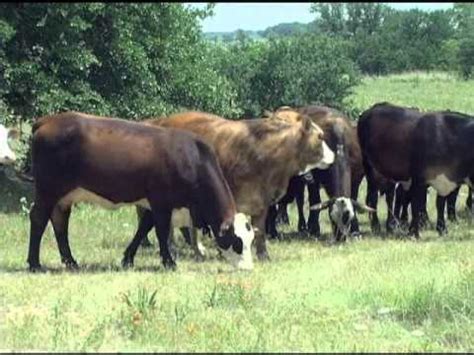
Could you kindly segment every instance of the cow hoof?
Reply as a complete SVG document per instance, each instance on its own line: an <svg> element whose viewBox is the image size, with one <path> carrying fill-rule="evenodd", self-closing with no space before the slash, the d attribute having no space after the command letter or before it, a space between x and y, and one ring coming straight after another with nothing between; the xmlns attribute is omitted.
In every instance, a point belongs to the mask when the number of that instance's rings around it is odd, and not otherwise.
<svg viewBox="0 0 474 355"><path fill-rule="evenodd" d="M351 235L354 240L358 240L358 241L362 240L362 234L359 232L353 232Z"/></svg>
<svg viewBox="0 0 474 355"><path fill-rule="evenodd" d="M133 260L127 258L123 258L121 263L123 268L126 269L133 268L134 264Z"/></svg>
<svg viewBox="0 0 474 355"><path fill-rule="evenodd" d="M269 261L271 260L269 256L267 251L261 253L257 253L257 257L259 261L264 261L262 262Z"/></svg>
<svg viewBox="0 0 474 355"><path fill-rule="evenodd" d="M307 229L306 225L300 225L302 226L298 226L298 232L303 233L307 231Z"/></svg>
<svg viewBox="0 0 474 355"><path fill-rule="evenodd" d="M317 228L310 228L308 231L310 235L311 236L317 239L319 239L321 236L320 230Z"/></svg>
<svg viewBox="0 0 474 355"><path fill-rule="evenodd" d="M437 226L436 229L439 235L439 236L443 236L447 234L447 229L448 228L444 227Z"/></svg>
<svg viewBox="0 0 474 355"><path fill-rule="evenodd" d="M277 231L276 233L270 233L270 238L273 239L280 239L280 235Z"/></svg>
<svg viewBox="0 0 474 355"><path fill-rule="evenodd" d="M76 261L75 260L71 260L69 261L65 261L66 268L70 271L75 271L79 270L79 267Z"/></svg>
<svg viewBox="0 0 474 355"><path fill-rule="evenodd" d="M40 265L35 265L31 266L30 264L28 271L32 273L45 273L47 270L43 267Z"/></svg>
<svg viewBox="0 0 474 355"><path fill-rule="evenodd" d="M200 254L195 254L194 258L196 262L201 263L205 261L205 256Z"/></svg>
<svg viewBox="0 0 474 355"><path fill-rule="evenodd" d="M177 267L176 263L172 260L168 259L170 260L163 260L163 265L165 269L170 271L174 271L178 268Z"/></svg>

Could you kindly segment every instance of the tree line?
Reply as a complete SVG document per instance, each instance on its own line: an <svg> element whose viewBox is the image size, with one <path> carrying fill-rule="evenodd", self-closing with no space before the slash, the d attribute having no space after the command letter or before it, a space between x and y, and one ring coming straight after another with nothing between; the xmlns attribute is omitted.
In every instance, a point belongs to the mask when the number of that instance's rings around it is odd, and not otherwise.
<svg viewBox="0 0 474 355"><path fill-rule="evenodd" d="M361 73L382 74L399 71L436 69L457 70L466 78L472 76L474 56L474 5L467 3L455 3L453 9L428 12L418 10L398 11L379 3L314 3L311 8L316 20L303 29L300 24L292 31L290 26L274 26L265 32L265 40L254 40L241 31L232 41L216 41L207 39L201 31L201 21L212 14L214 5L210 4L204 10L177 3L2 3L0 7L0 123L27 121L39 116L65 110L75 110L136 120L153 116L160 116L184 109L195 109L213 112L229 118L257 117L266 109L273 109L281 105L326 104L350 111L350 107L343 107L342 102L359 80Z"/></svg>

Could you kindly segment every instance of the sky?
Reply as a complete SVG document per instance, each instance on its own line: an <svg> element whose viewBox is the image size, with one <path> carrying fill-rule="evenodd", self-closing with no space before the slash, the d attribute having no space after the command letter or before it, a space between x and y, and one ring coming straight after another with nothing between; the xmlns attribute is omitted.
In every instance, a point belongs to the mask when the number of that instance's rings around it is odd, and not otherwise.
<svg viewBox="0 0 474 355"><path fill-rule="evenodd" d="M312 3L308 3L286 2L288 3L216 3L214 10L214 16L205 19L202 24L203 28L203 32L230 32L238 29L255 31L259 30L263 30L268 27L276 25L280 23L295 22L308 23L314 19L314 15L308 11ZM429 10L446 9L452 7L453 3L385 3L394 8L402 10L413 8L418 8L422 10ZM204 7L207 3L187 3L192 6L197 7Z"/></svg>

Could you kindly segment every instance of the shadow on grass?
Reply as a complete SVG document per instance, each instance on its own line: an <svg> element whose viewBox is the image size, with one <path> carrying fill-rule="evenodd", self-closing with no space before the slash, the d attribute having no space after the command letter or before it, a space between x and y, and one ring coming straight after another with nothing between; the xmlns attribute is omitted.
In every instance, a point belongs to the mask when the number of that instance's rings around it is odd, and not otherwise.
<svg viewBox="0 0 474 355"><path fill-rule="evenodd" d="M393 232L389 233L383 228L381 232L377 234L371 233L370 228L367 230L361 230L361 239L374 240L382 240L402 241L418 243L443 242L455 242L472 240L473 236L469 232L474 226L474 222L472 225L468 222L471 217L470 212L462 211L458 211L458 220L455 222L447 222L448 233L440 236L436 230L436 224L430 221L425 227L420 229L420 238L417 239L413 236L409 235L407 225ZM268 239L269 243L292 243L298 241L313 241L319 243L323 246L331 247L343 244L345 242L335 242L332 232L322 233L320 237L311 236L308 232L284 231L279 233L279 237ZM357 242L357 239L350 237L349 241L345 243ZM464 228L460 234L459 228Z"/></svg>
<svg viewBox="0 0 474 355"><path fill-rule="evenodd" d="M134 271L139 272L161 272L159 273L171 272L160 265L150 266L140 266L129 268L125 268L119 265L113 264L106 264L93 263L89 264L84 264L79 266L79 269L73 270L68 269L64 266L52 267L42 265L42 271L38 272L30 272L26 266L21 268L19 267L0 267L0 273L27 273L40 275L45 274L93 274L113 272L117 273Z"/></svg>

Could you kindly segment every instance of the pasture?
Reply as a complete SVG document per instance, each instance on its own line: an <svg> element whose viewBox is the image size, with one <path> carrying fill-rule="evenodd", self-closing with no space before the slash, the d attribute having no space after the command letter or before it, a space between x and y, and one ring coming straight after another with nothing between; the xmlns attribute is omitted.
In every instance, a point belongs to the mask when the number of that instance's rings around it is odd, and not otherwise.
<svg viewBox="0 0 474 355"><path fill-rule="evenodd" d="M79 272L68 272L61 264L55 239L50 224L42 240L41 261L51 272L36 275L26 272L26 260L29 232L28 208L32 193L2 179L0 190L0 351L34 350L55 351L281 351L474 351L474 231L464 210L467 189L463 187L458 199L459 224L448 223L449 235L440 238L432 226L423 232L419 242L370 234L367 215L359 216L364 239L338 246L301 236L291 237L288 232L296 230L296 207L290 206L291 226L279 226L285 234L282 240L268 242L271 263L255 262L254 272L233 272L224 261L219 261L211 240L202 238L209 252L205 263L195 263L177 230L175 239L180 247L177 272L164 271L156 250L156 239L153 234L154 249L139 249L133 270L123 270L120 265L122 254L136 229L136 217L133 207L110 211L83 204L73 209L70 225L70 239L72 251L81 268ZM474 112L474 104L466 92L474 91L474 82L458 82L454 79L444 80L443 74L406 74L384 78L366 78L352 97L357 107L366 108L378 101L389 100L396 104ZM428 208L431 224L435 222L435 193L429 193ZM321 216L323 238L331 234L326 211ZM379 216L384 224L386 215L385 202L379 199ZM358 198L365 200L365 182ZM21 196L26 196L26 202L20 203Z"/></svg>

